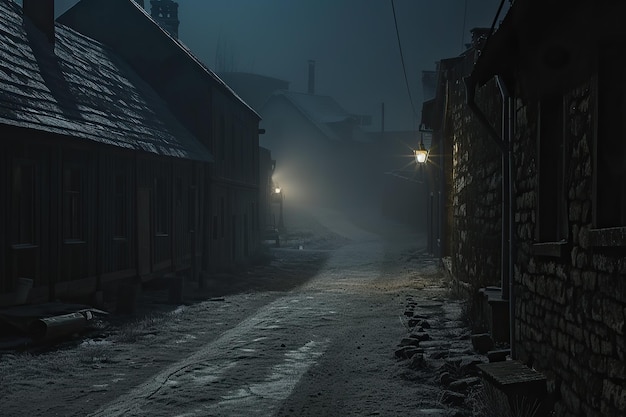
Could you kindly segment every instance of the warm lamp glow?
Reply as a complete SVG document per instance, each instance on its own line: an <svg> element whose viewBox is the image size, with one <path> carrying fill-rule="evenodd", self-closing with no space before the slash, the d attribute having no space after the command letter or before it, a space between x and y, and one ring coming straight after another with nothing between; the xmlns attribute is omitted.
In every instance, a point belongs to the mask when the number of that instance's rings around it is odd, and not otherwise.
<svg viewBox="0 0 626 417"><path fill-rule="evenodd" d="M279 194L281 193L281 189L280 187L276 187L274 191L275 191L275 194Z"/></svg>
<svg viewBox="0 0 626 417"><path fill-rule="evenodd" d="M415 150L415 157L416 163L421 164L425 163L427 159L428 155L428 152L425 150Z"/></svg>
<svg viewBox="0 0 626 417"><path fill-rule="evenodd" d="M422 164L426 163L428 158L429 152L424 146L423 142L420 142L419 149L414 150L416 164Z"/></svg>

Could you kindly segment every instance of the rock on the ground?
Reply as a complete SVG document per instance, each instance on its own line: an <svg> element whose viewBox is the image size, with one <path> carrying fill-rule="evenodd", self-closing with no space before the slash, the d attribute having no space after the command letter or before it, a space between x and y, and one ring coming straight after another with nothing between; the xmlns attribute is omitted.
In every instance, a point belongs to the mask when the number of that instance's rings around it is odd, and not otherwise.
<svg viewBox="0 0 626 417"><path fill-rule="evenodd" d="M481 379L477 377L469 377L450 382L449 387L452 390L459 392L466 392L468 388L477 385L481 384Z"/></svg>
<svg viewBox="0 0 626 417"><path fill-rule="evenodd" d="M463 404L465 400L465 395L452 391L444 391L443 396L442 394L441 402L445 404L455 406L459 406Z"/></svg>
<svg viewBox="0 0 626 417"><path fill-rule="evenodd" d="M419 353L414 355L411 359L409 363L409 367L414 370L421 369L425 368L427 366L426 362L422 353Z"/></svg>

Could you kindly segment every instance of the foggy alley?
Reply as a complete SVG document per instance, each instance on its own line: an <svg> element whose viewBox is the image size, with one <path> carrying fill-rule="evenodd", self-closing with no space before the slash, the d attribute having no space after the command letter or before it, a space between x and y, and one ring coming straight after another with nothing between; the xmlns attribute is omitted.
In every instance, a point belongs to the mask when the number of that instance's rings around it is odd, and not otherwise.
<svg viewBox="0 0 626 417"><path fill-rule="evenodd" d="M377 221L375 234L348 221L344 214L329 210L315 212L316 221L308 220L306 238L272 250L276 261L305 265L307 261L326 259L316 275L294 289L240 293L179 306L133 333L102 334L79 344L39 355L9 354L0 363L3 389L0 406L6 416L31 415L158 416L383 415L448 415L441 403L441 390L433 382L430 374L418 383L406 377L407 364L393 356L398 344L407 331L401 319L410 295L428 305L434 299L443 300L446 294L436 264L422 252L423 237ZM292 230L297 236L299 218L291 211ZM341 243L337 249L327 250L334 240Z"/></svg>
<svg viewBox="0 0 626 417"><path fill-rule="evenodd" d="M509 0L455 1L273 0L0 0L0 416L297 416L626 417L626 113L626 2Z"/></svg>

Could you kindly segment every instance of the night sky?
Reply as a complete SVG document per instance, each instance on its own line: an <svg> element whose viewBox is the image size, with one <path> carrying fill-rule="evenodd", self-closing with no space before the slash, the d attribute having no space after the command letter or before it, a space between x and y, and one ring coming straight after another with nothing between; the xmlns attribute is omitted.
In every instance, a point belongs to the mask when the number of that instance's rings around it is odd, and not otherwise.
<svg viewBox="0 0 626 417"><path fill-rule="evenodd" d="M308 59L316 60L316 93L334 97L348 112L373 115L372 130L380 130L381 103L385 102L386 130L413 130L418 119L414 118L404 78L394 23L391 0L178 0L180 25L179 32L180 40L209 67L217 71L230 70L256 73L286 80L293 91L307 92ZM459 55L470 38L470 29L477 27L490 27L501 0L394 0L399 30L415 110L419 116L423 99L421 89L421 71L434 69L436 60ZM78 1L74 0L56 0L57 16ZM216 56L220 56L223 66L216 66ZM144 0L148 9L150 0ZM506 5L500 17L505 15Z"/></svg>

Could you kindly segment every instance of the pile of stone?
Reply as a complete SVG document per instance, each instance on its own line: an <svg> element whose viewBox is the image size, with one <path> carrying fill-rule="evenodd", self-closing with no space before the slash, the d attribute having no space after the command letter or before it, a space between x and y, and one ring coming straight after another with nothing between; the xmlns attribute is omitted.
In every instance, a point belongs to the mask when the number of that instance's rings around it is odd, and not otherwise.
<svg viewBox="0 0 626 417"><path fill-rule="evenodd" d="M477 389L482 385L477 365L487 362L488 358L475 349L475 342L466 324L460 320L461 302L449 300L434 299L426 300L409 296L402 320L407 328L407 335L401 339L394 355L400 360L405 361L410 369L430 378L433 385L438 386L441 390L440 402L445 406L454 408L457 416L471 416L471 406L467 400L473 390ZM475 341L487 343L483 337Z"/></svg>

